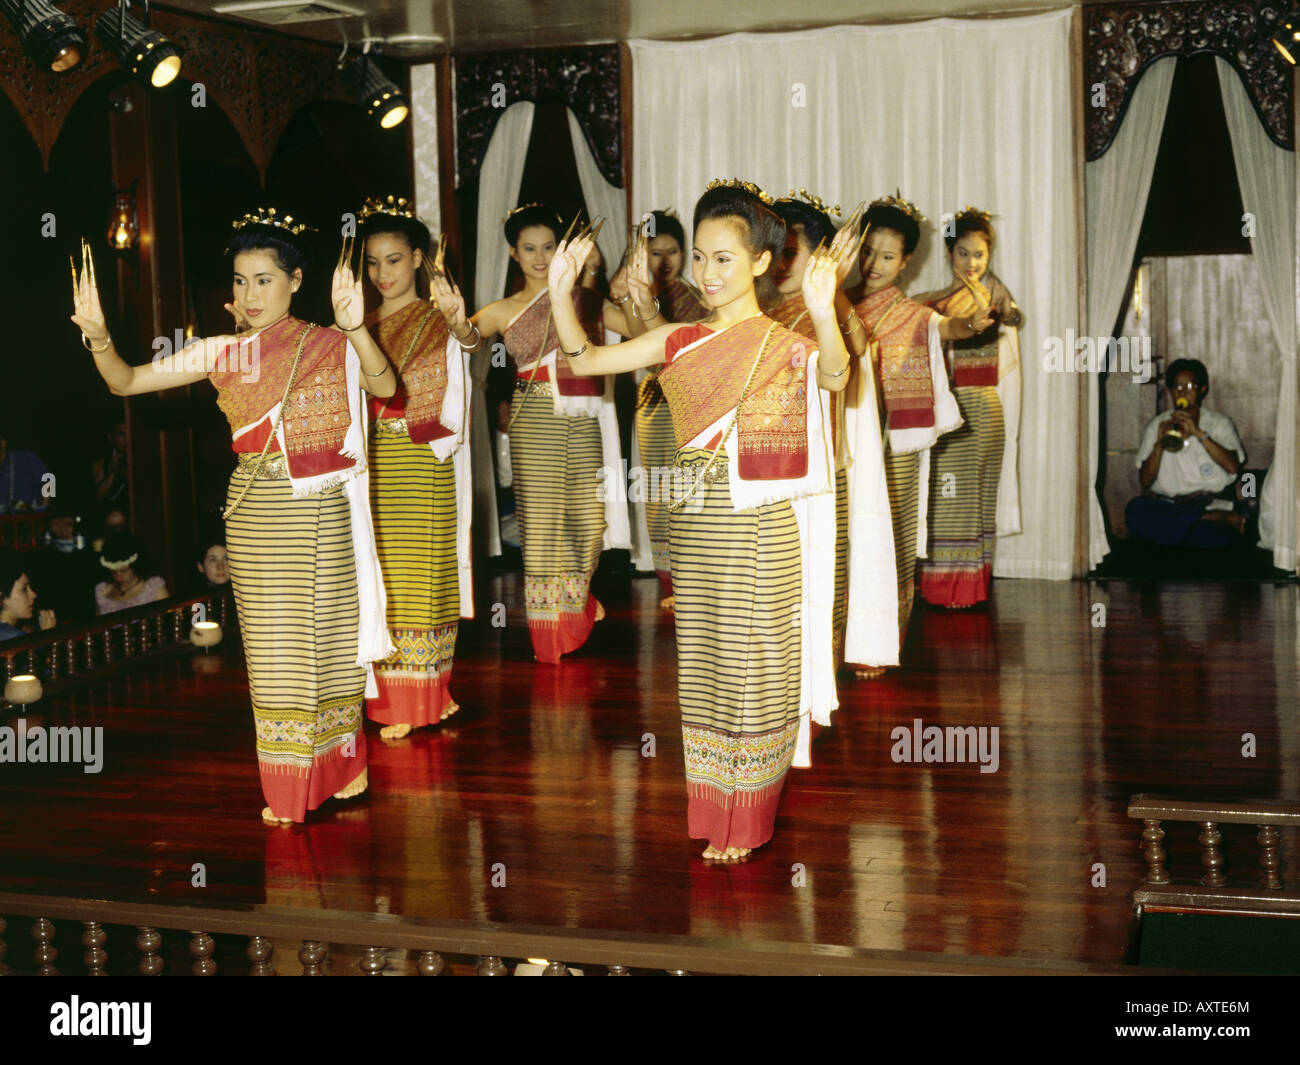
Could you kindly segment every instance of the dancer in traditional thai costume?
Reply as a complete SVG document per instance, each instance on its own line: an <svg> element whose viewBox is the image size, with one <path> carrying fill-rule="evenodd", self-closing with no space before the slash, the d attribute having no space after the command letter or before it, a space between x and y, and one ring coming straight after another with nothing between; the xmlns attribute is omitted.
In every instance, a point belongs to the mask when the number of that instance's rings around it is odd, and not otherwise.
<svg viewBox="0 0 1300 1065"><path fill-rule="evenodd" d="M1022 316L1008 290L989 270L995 237L989 213L969 206L955 216L953 230L944 237L955 279L952 286L919 299L945 316L964 319L987 311L995 323L973 338L948 342L953 392L965 424L935 443L932 460L928 558L919 563L919 589L925 601L940 607L969 607L988 599L996 537L1020 532L1019 505L1016 471L1020 385L1018 331Z"/></svg>
<svg viewBox="0 0 1300 1065"><path fill-rule="evenodd" d="M300 235L305 227L271 208L239 219L227 251L233 270L233 302L227 305L243 335L211 337L184 350L133 368L120 357L108 333L87 251L80 281L74 275L76 322L102 376L115 395L136 395L211 380L230 425L239 462L230 479L226 513L229 565L242 630L256 730L256 744L268 824L296 822L329 798L349 798L364 791L367 781L362 702L374 690L369 665L392 651L384 623L384 593L371 529L362 390L390 397L397 387L392 368L364 328L361 283L350 268L348 245L333 276L332 297L337 329L310 325L290 315L291 295L301 287L307 258Z"/></svg>
<svg viewBox="0 0 1300 1065"><path fill-rule="evenodd" d="M912 611L916 561L925 552L930 450L939 437L961 425L961 415L948 387L941 344L946 340L968 338L988 328L992 320L978 315L963 320L948 318L905 296L896 284L919 240L922 216L915 206L896 196L874 201L866 213L866 237L859 262L863 281L844 335L854 355L869 354L872 373L863 372L858 394L849 400L850 410L870 405L860 393L870 379L878 389L885 436L884 461L894 554L897 598L894 618L880 606L882 588L862 567L871 552L878 552L881 508L865 494L851 495L849 610L846 659L859 665L859 677L877 676L897 664ZM869 434L880 434L882 426L865 417L856 418L849 435L850 452L856 456L873 447Z"/></svg>
<svg viewBox="0 0 1300 1065"><path fill-rule="evenodd" d="M633 494L633 530L634 560L640 569L644 559L637 557L648 552L664 596L659 606L666 610L674 609L668 539L668 500L661 488L667 482L661 474L673 468L676 446L670 410L659 385L657 368L649 368L637 371L636 415L632 443L631 467L642 471L641 492ZM681 278L685 254L685 237L680 221L668 211L654 211L630 246L624 286L626 293L612 293L628 315L629 335L636 336L660 324L696 322L709 313L698 292Z"/></svg>
<svg viewBox="0 0 1300 1065"><path fill-rule="evenodd" d="M659 379L673 415L683 493L671 506L670 536L675 595L680 700L688 787L688 834L709 841L704 858L739 858L771 838L783 780L799 748L805 756L812 718L826 725L835 702L830 626L833 567L834 474L824 390L839 390L847 379L849 362L833 311L836 260L823 253L807 268L802 286L817 336L817 346L761 314L755 287L783 242L783 224L754 186L715 185L699 199L694 215L693 275L713 315L692 326L665 324L615 347L593 346L568 299L590 238L562 247L551 266L550 281L563 353L576 374L606 374L665 364Z"/></svg>
<svg viewBox="0 0 1300 1065"><path fill-rule="evenodd" d="M551 664L582 646L605 610L590 593L590 585L602 548L628 548L630 535L611 377L589 380L576 377L556 354L558 346L552 303L546 284L548 266L560 235L560 220L553 210L536 204L514 210L505 221L505 236L525 278L523 290L482 308L465 326L463 301L444 307L448 325L457 336L472 328L470 352L478 351L488 337L499 333L516 369L516 384L510 418L510 454L524 559L526 612L535 659ZM593 342L625 325L621 311L596 291L578 286L566 294Z"/></svg>
<svg viewBox="0 0 1300 1065"><path fill-rule="evenodd" d="M430 234L405 199L368 200L359 213L368 278L383 299L369 329L396 372L400 386L392 398L370 400L371 511L387 597L387 622L395 653L375 668L379 695L367 703L368 716L383 724L381 738L400 739L412 729L442 721L459 709L449 689L459 617L473 618L470 532L472 496L469 444L469 368L460 340L472 337L472 328L463 324L460 339L452 334L438 304L419 292L421 281L448 289L441 262L428 259Z"/></svg>

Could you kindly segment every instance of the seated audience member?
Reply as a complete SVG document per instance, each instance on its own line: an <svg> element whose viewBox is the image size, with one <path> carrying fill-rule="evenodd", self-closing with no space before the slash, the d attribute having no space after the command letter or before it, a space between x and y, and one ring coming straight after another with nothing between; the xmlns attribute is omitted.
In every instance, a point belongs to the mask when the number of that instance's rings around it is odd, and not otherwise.
<svg viewBox="0 0 1300 1065"><path fill-rule="evenodd" d="M1145 494L1130 501L1126 510L1126 523L1131 537L1164 546L1219 548L1229 546L1243 532L1245 516L1234 511L1231 502L1215 498L1234 483L1246 457L1234 425L1227 416L1201 406L1209 389L1208 372L1199 360L1178 359L1169 365L1164 379L1175 409L1157 415L1147 424L1136 457Z"/></svg>
<svg viewBox="0 0 1300 1065"><path fill-rule="evenodd" d="M28 450L10 450L4 437L0 435L0 514L44 510L50 500L44 492L44 479L49 470L36 453Z"/></svg>
<svg viewBox="0 0 1300 1065"><path fill-rule="evenodd" d="M215 536L209 538L210 542L200 550L196 560L196 569L199 576L193 583L195 594L204 594L222 586L228 586L230 582L227 551L223 537Z"/></svg>
<svg viewBox="0 0 1300 1065"><path fill-rule="evenodd" d="M29 634L30 625L24 627L21 623L32 621L37 595L30 582L27 572L27 559L21 554L8 550L0 550L0 641L21 638ZM41 610L38 617L39 628L43 630L51 628L57 623L53 610Z"/></svg>
<svg viewBox="0 0 1300 1065"><path fill-rule="evenodd" d="M94 587L103 573L96 554L87 547L81 528L77 505L65 501L61 495L50 509L47 530L42 547L34 564L44 602L54 610L62 624L82 624L94 617Z"/></svg>
<svg viewBox="0 0 1300 1065"><path fill-rule="evenodd" d="M91 542L91 550L97 553L102 550L103 545L108 538L116 534L129 532L127 513L121 509L113 508L105 512L100 524L99 530Z"/></svg>
<svg viewBox="0 0 1300 1065"><path fill-rule="evenodd" d="M129 503L128 460L128 436L125 421L118 421L111 426L105 434L105 450L92 462L91 473L95 499L105 508L126 509Z"/></svg>
<svg viewBox="0 0 1300 1065"><path fill-rule="evenodd" d="M100 564L111 572L111 580L100 582L95 588L96 613L100 615L129 609L168 598L169 592L163 579L158 576L142 577L137 570L145 571L140 561L141 547L133 535L123 533L109 536L100 552Z"/></svg>

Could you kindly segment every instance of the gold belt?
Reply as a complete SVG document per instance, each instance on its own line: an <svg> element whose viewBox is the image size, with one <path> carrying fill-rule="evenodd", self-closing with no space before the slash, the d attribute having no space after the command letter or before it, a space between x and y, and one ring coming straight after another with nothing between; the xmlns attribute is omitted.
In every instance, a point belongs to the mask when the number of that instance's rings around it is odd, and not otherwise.
<svg viewBox="0 0 1300 1065"><path fill-rule="evenodd" d="M533 380L531 381L517 377L515 381L515 391L527 394L551 395L551 383L546 380Z"/></svg>
<svg viewBox="0 0 1300 1065"><path fill-rule="evenodd" d="M679 459L677 465L685 473L689 483L697 482L703 485L711 485L720 480L726 480L729 475L729 465L728 456L723 452L719 453L713 463L709 464L709 452L701 451L684 459Z"/></svg>
<svg viewBox="0 0 1300 1065"><path fill-rule="evenodd" d="M374 433L381 435L408 435L408 425L406 417L400 418L382 418L374 421Z"/></svg>
<svg viewBox="0 0 1300 1065"><path fill-rule="evenodd" d="M259 454L242 452L237 454L238 468L249 472L257 471L256 478L263 480L281 480L288 479L287 467L284 455L280 453L268 453L263 460ZM261 466L259 471L259 462Z"/></svg>

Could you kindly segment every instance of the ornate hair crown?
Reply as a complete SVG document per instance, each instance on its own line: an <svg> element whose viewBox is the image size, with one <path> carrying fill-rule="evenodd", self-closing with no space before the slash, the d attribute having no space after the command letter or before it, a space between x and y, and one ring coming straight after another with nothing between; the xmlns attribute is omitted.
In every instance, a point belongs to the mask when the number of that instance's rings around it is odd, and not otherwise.
<svg viewBox="0 0 1300 1065"><path fill-rule="evenodd" d="M294 223L292 216L287 214L282 217L278 216L276 208L269 208L259 207L256 213L247 213L232 223L232 228L239 230L250 224L255 224L282 229L296 236L307 230L316 231L302 222Z"/></svg>
<svg viewBox="0 0 1300 1065"><path fill-rule="evenodd" d="M955 214L954 219L957 221L968 220L981 220L987 223L991 221L991 213L969 205Z"/></svg>
<svg viewBox="0 0 1300 1065"><path fill-rule="evenodd" d="M769 207L773 205L774 201L770 195L754 183L737 178L731 180L715 179L708 184L707 189L711 190L715 188L738 188L755 196L762 202Z"/></svg>
<svg viewBox="0 0 1300 1065"><path fill-rule="evenodd" d="M801 188L797 190L791 189L787 196L781 198L779 202L804 202L829 217L833 215L838 217L842 214L840 205L829 206L818 197L808 192L806 188Z"/></svg>
<svg viewBox="0 0 1300 1065"><path fill-rule="evenodd" d="M928 221L914 204L902 198L897 188L894 196L886 196L873 201L869 205L868 210L878 206L885 206L892 207L901 211L916 222L918 226Z"/></svg>
<svg viewBox="0 0 1300 1065"><path fill-rule="evenodd" d="M516 214L529 208L538 207L544 207L544 204L536 202L530 202L518 206L508 211L506 216L501 219L503 224Z"/></svg>
<svg viewBox="0 0 1300 1065"><path fill-rule="evenodd" d="M358 221L363 221L377 214L383 214L401 218L415 220L416 217L412 203L404 197L395 197L390 195L383 199L377 197L367 198L358 214Z"/></svg>

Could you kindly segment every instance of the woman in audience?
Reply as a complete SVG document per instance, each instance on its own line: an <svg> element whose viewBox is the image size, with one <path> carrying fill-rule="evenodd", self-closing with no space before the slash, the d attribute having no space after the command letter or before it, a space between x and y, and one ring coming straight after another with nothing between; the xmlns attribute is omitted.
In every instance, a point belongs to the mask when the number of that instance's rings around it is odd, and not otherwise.
<svg viewBox="0 0 1300 1065"><path fill-rule="evenodd" d="M20 638L29 635L29 628L22 627L19 623L32 620L37 595L30 582L26 569L26 561L18 553L8 549L0 549L0 641ZM48 630L57 624L54 612L50 610L40 610L38 617L39 630Z"/></svg>
<svg viewBox="0 0 1300 1065"><path fill-rule="evenodd" d="M103 615L128 609L168 598L170 594L162 577L155 575L146 577L141 575L147 572L141 560L142 549L138 540L129 533L121 533L108 537L99 554L100 565L109 571L111 577L95 586L96 614Z"/></svg>

